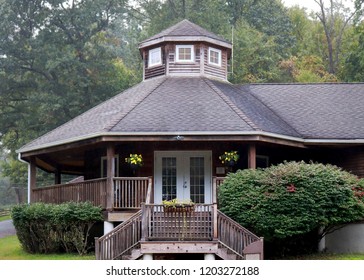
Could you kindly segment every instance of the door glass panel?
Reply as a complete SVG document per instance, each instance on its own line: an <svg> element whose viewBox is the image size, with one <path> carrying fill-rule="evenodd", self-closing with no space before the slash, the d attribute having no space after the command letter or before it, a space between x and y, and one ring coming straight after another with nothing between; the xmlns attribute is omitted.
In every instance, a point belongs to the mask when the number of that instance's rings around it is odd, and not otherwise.
<svg viewBox="0 0 364 280"><path fill-rule="evenodd" d="M198 203L204 203L205 199L205 178L204 161L204 157L191 157L190 160L190 197L193 202Z"/></svg>
<svg viewBox="0 0 364 280"><path fill-rule="evenodd" d="M177 162L176 157L163 157L162 160L162 200L171 200L176 198L177 188Z"/></svg>

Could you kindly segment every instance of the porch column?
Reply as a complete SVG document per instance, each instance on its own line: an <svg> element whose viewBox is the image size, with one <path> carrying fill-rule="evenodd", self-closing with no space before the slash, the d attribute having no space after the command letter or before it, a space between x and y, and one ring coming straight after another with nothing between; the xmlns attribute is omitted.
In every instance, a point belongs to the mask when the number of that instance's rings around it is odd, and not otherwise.
<svg viewBox="0 0 364 280"><path fill-rule="evenodd" d="M153 260L153 254L143 254L142 260Z"/></svg>
<svg viewBox="0 0 364 280"><path fill-rule="evenodd" d="M112 222L104 221L104 235L110 232L114 229L114 224Z"/></svg>
<svg viewBox="0 0 364 280"><path fill-rule="evenodd" d="M55 182L56 186L57 184L61 184L61 172L59 168L57 167L55 171Z"/></svg>
<svg viewBox="0 0 364 280"><path fill-rule="evenodd" d="M254 144L250 144L248 148L248 168L251 169L256 169L256 145Z"/></svg>
<svg viewBox="0 0 364 280"><path fill-rule="evenodd" d="M33 191L36 187L36 162L35 157L31 157L28 166L28 203L34 202Z"/></svg>
<svg viewBox="0 0 364 280"><path fill-rule="evenodd" d="M205 255L204 253L204 260L215 260L215 254L206 253Z"/></svg>
<svg viewBox="0 0 364 280"><path fill-rule="evenodd" d="M107 206L107 210L111 210L113 207L113 181L114 171L115 169L114 164L115 148L113 144L109 144L107 147Z"/></svg>

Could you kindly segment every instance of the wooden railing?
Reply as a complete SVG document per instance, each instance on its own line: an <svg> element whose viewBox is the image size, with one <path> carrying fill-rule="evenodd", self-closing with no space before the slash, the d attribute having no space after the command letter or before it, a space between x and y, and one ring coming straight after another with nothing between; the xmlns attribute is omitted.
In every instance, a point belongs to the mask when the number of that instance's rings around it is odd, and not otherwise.
<svg viewBox="0 0 364 280"><path fill-rule="evenodd" d="M108 181L106 178L91 180L81 182L64 184L32 189L32 202L41 202L58 204L71 201L80 202L90 201L94 206L100 206L105 210L107 206L107 187ZM149 177L118 177L113 179L113 190L112 188L113 209L141 209L141 203L146 202L147 196L148 186L152 184L152 179ZM151 189L149 194L151 197Z"/></svg>
<svg viewBox="0 0 364 280"><path fill-rule="evenodd" d="M159 240L178 241L203 240L212 240L213 238L214 227L213 222L213 204L197 204L192 211L186 210L186 208L178 209L166 210L163 205L145 204L142 207L142 221L143 225L142 240L145 241Z"/></svg>
<svg viewBox="0 0 364 280"><path fill-rule="evenodd" d="M100 238L95 238L95 252L97 260L109 260L120 259L123 254L127 254L131 252L131 250L137 247L141 238L141 210L136 213L126 221L116 227L110 232L106 234Z"/></svg>
<svg viewBox="0 0 364 280"><path fill-rule="evenodd" d="M218 224L218 238L221 243L226 247L239 256L244 258L244 249L248 246L253 243L262 240L257 236L249 231L233 220L218 210L218 214L217 218ZM263 256L263 252L258 252L262 254Z"/></svg>
<svg viewBox="0 0 364 280"><path fill-rule="evenodd" d="M215 177L216 179L216 186L217 188L224 182L225 178L226 177Z"/></svg>
<svg viewBox="0 0 364 280"><path fill-rule="evenodd" d="M142 227L146 227L142 223L142 211L140 210L127 220L116 227L110 232L100 238L95 238L95 247L96 259L101 260L110 260L122 258L123 255L128 254L135 248L137 247L142 238ZM145 198L146 202L150 203L152 190L152 178L137 178L140 179L135 181L147 180L148 183ZM127 181L131 182L135 178L128 178ZM115 178L115 180L125 180L122 178ZM132 184L133 185L140 186L140 184ZM142 201L142 202L144 206L144 201Z"/></svg>
<svg viewBox="0 0 364 280"><path fill-rule="evenodd" d="M32 202L41 202L58 204L71 201L77 202L81 202L90 201L93 205L97 206L106 207L106 182L107 182L106 178L101 178L103 179L98 179L75 183L64 184L51 186L47 187L37 188L33 189L32 194Z"/></svg>
<svg viewBox="0 0 364 280"><path fill-rule="evenodd" d="M113 209L141 209L141 203L146 202L147 193L148 189L148 185L152 182L151 178L147 177L118 177L113 179L114 183L114 198Z"/></svg>

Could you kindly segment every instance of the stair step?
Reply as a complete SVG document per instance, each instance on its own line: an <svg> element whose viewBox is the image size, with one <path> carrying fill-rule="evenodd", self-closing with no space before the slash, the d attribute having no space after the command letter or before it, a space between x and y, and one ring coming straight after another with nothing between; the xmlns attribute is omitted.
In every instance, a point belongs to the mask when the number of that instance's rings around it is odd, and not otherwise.
<svg viewBox="0 0 364 280"><path fill-rule="evenodd" d="M122 258L122 260L135 260L139 258L142 254L141 255L141 250L139 249L134 249L130 252L132 253L128 255L123 255Z"/></svg>
<svg viewBox="0 0 364 280"><path fill-rule="evenodd" d="M220 247L218 250L217 255L223 259L226 260L237 260L237 255L234 253L233 253L228 249L224 247Z"/></svg>

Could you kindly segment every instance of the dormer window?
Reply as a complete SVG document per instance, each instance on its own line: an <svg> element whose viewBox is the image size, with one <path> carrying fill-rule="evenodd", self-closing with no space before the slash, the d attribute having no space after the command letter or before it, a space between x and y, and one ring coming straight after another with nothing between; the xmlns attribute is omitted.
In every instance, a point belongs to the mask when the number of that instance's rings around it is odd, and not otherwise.
<svg viewBox="0 0 364 280"><path fill-rule="evenodd" d="M217 66L221 66L221 50L220 50L213 48L210 47L209 49L208 56L208 60L210 64Z"/></svg>
<svg viewBox="0 0 364 280"><path fill-rule="evenodd" d="M162 61L161 48L159 47L154 49L149 50L149 55L148 66L150 67L160 65L162 64Z"/></svg>
<svg viewBox="0 0 364 280"><path fill-rule="evenodd" d="M176 62L194 62L194 52L193 45L177 45L176 48Z"/></svg>

